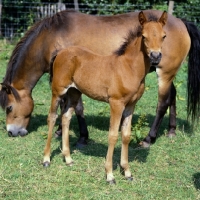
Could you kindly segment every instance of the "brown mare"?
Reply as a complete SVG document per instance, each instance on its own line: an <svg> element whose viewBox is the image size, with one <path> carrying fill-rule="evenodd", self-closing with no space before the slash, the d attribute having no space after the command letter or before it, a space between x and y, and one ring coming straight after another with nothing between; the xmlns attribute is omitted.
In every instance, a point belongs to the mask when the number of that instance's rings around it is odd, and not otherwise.
<svg viewBox="0 0 200 200"><path fill-rule="evenodd" d="M51 58L53 52L72 45L84 46L96 53L103 55L108 55L113 53L120 46L128 31L139 25L138 18L138 13L134 12L112 16L94 16L72 11L62 11L49 18L47 18L35 24L25 35L16 46L10 58L8 65L6 74L2 84L2 89L0 92L0 103L2 108L6 110L6 120L7 130L10 136L27 135L27 127L34 104L31 96L32 90L41 76L48 71ZM168 14L168 21L164 28L167 37L163 44L162 53L162 61L158 64L152 63L153 70L155 69L158 76L158 104L155 119L148 135L144 140L143 145L146 146L155 141L159 126L168 107L170 108L169 135L175 135L176 123L176 112L175 103L176 91L172 81L189 51L188 70L188 113L194 117L198 115L200 96L200 39L200 33L195 25L191 23L185 22ZM88 133L83 114L83 107L80 101L76 109L80 130L79 144L84 144L88 137ZM144 12L148 19L154 18L158 19L162 12L154 10L148 10Z"/></svg>
<svg viewBox="0 0 200 200"><path fill-rule="evenodd" d="M114 54L107 56L102 56L94 53L81 47L76 46L72 46L58 52L53 59L53 66L50 71L52 82L52 96L51 105L48 117L48 137L44 152L44 166L50 166L50 145L52 136L52 132L57 118L57 110L60 102L64 97L67 92L67 105L62 114L62 128L63 132L62 139L62 151L67 165L72 165L73 162L70 155L69 140L69 127L71 118L74 110L80 98L82 93L93 99L109 103L110 107L110 123L108 139L108 148L105 166L107 182L114 183L115 181L112 168L113 164L112 161L114 149L118 136L118 132L121 120L121 130L122 140L121 159L120 164L127 179L132 179L131 172L128 163L128 147L130 140L132 114L136 103L140 98L144 91L144 82L146 74L148 73L152 62L159 64L162 56L161 50L163 42L166 35L163 28L167 20L167 13L164 12L158 21L148 21L142 11L137 15L141 26L137 27L132 31L130 31L126 41Z"/></svg>

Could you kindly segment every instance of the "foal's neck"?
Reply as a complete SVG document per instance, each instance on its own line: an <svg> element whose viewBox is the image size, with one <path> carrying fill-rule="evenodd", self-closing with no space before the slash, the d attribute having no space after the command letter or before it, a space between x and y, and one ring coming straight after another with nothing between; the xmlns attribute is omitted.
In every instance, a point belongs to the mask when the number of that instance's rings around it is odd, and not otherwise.
<svg viewBox="0 0 200 200"><path fill-rule="evenodd" d="M129 45L127 47L124 55L127 57L129 57L133 60L137 57L140 52L143 51L142 37L140 36L138 37L137 37L131 41Z"/></svg>

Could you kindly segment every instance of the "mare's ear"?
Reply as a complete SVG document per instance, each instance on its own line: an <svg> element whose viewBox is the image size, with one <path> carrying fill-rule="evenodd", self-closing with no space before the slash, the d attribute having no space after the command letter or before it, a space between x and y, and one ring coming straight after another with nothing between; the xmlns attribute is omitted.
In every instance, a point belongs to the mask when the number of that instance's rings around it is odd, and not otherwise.
<svg viewBox="0 0 200 200"><path fill-rule="evenodd" d="M138 16L139 21L142 26L145 22L147 22L147 19L143 12L144 11L141 11Z"/></svg>
<svg viewBox="0 0 200 200"><path fill-rule="evenodd" d="M11 89L8 85L4 83L0 83L0 91L4 91L2 90L6 91L7 94L11 94Z"/></svg>
<svg viewBox="0 0 200 200"><path fill-rule="evenodd" d="M168 16L166 11L165 10L162 14L162 15L158 21L158 22L162 24L163 27L167 22L167 20Z"/></svg>

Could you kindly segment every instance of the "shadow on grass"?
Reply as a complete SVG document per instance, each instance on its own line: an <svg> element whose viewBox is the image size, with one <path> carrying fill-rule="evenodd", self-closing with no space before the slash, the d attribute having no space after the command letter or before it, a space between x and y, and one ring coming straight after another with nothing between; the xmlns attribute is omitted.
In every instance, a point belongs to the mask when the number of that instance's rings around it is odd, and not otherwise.
<svg viewBox="0 0 200 200"><path fill-rule="evenodd" d="M102 116L88 115L84 118L86 119L87 126L92 126L102 131L107 131L109 127L109 117L107 116ZM37 131L38 127L46 125L47 127L47 115L36 115L31 118L30 124L28 128L29 132ZM188 135L189 136L191 136L193 131L192 128L191 123L184 119L177 118L177 124L184 129L184 133ZM164 132L168 127L169 117L164 117L158 132L158 137L164 134ZM79 136L79 129L77 121L75 116L74 114L70 125L70 129L74 131L78 138ZM149 124L149 130L156 116L149 114L147 116L147 120ZM136 124L138 119L139 115L133 115L133 117L132 124ZM60 120L58 119L57 118L56 126L59 124Z"/></svg>
<svg viewBox="0 0 200 200"><path fill-rule="evenodd" d="M193 179L194 185L197 190L200 190L200 172L197 173L196 172L193 176Z"/></svg>
<svg viewBox="0 0 200 200"><path fill-rule="evenodd" d="M100 157L106 157L108 146L90 139L88 142L88 146L80 150L83 154L91 156ZM131 162L136 160L139 162L146 162L150 149L147 148L147 149L139 147L139 145L135 143L131 143L129 150L129 161ZM109 125L109 117L107 116L102 116L88 115L84 118L86 118L87 126L91 126L94 127L99 130L104 131L108 131ZM30 132L35 131L37 131L38 127L41 126L47 125L47 116L45 115L37 115L32 117L30 125ZM70 128L76 135L78 137L74 137L70 136L70 146L71 152L76 149L75 145L80 135L79 134L79 129L77 121L75 115L74 115L71 121ZM184 127L184 131L189 137L192 133L191 128L192 128L187 120L185 120L178 118L177 120L177 124L179 124L179 127ZM165 117L161 125L158 133L158 137L162 136L167 128L168 128L168 122L169 118ZM121 154L121 146L117 148L115 148L114 158L113 159L114 163L119 163L119 159ZM59 154L60 154L62 146L62 140L63 139L59 138L57 139L61 142L58 148L53 151L51 155L51 160L55 156ZM147 115L147 120L150 125L152 124L155 117L155 116L151 115ZM133 119L132 124L138 123L137 122L139 115L133 115ZM57 122L57 126L59 122L59 120L58 119ZM105 137L109 136L105 133ZM92 133L89 133L91 138ZM114 166L117 167L117 165Z"/></svg>

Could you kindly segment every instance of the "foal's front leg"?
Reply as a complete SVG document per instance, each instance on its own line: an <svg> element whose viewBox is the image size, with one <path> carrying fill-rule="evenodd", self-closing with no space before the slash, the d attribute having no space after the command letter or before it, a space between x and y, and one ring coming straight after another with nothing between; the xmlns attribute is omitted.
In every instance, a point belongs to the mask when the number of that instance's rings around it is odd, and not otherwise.
<svg viewBox="0 0 200 200"><path fill-rule="evenodd" d="M44 167L48 167L50 164L50 152L51 146L52 132L56 121L57 115L57 110L59 102L60 99L54 96L52 96L52 98L50 110L48 116L47 123L48 121L48 135L47 140L44 151L43 165Z"/></svg>
<svg viewBox="0 0 200 200"><path fill-rule="evenodd" d="M105 165L106 177L107 182L111 184L115 184L115 179L113 173L113 156L115 145L117 141L118 137L118 133L120 122L122 115L123 109L124 111L124 106L121 101L111 99L109 100L110 108L110 125L108 137L108 148Z"/></svg>

